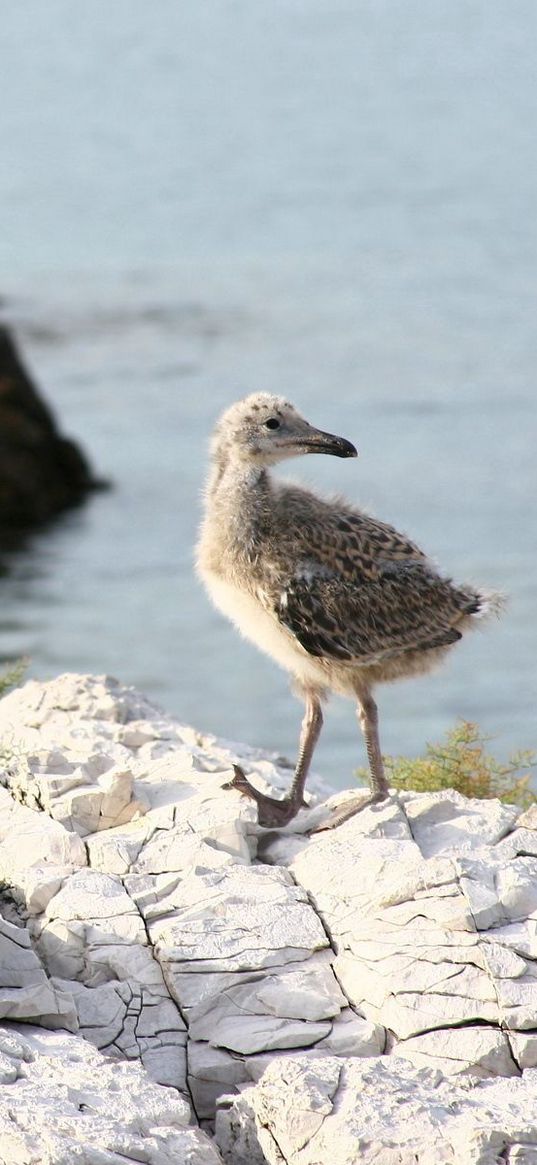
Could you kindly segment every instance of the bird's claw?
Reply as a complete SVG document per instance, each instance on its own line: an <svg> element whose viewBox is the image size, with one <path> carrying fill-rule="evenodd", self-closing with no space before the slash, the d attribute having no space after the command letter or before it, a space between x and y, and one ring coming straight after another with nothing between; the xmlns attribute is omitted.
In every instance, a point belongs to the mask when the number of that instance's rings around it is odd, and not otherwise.
<svg viewBox="0 0 537 1165"><path fill-rule="evenodd" d="M235 789L240 792L255 797L255 791L248 781L242 767L234 763L232 765L234 775L231 780L222 785L222 789L227 790Z"/></svg>

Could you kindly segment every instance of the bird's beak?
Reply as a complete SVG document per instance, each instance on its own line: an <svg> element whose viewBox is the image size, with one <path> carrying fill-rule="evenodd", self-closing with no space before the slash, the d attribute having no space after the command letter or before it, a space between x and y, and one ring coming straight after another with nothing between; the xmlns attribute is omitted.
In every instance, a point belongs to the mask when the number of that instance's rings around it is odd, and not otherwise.
<svg viewBox="0 0 537 1165"><path fill-rule="evenodd" d="M301 452L308 453L321 453L336 456L342 458L349 458L358 456L355 446L350 442L344 438L319 430L311 428L306 436L302 437L299 443Z"/></svg>

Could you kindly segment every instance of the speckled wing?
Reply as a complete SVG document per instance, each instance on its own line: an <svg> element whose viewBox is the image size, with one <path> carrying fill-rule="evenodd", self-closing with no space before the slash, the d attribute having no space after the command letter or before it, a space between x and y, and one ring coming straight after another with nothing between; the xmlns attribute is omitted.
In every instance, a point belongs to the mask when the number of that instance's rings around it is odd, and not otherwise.
<svg viewBox="0 0 537 1165"><path fill-rule="evenodd" d="M271 553L276 546L283 562L291 560L314 560L342 579L352 582L357 577L375 580L381 575L383 565L419 562L427 566L428 560L419 547L395 528L341 502L333 503L320 500L297 488L287 487L275 496L278 512L271 540Z"/></svg>
<svg viewBox="0 0 537 1165"><path fill-rule="evenodd" d="M463 617L479 610L479 595L470 589L455 587L450 580L441 578L425 560L377 564L376 579L355 575L352 580L325 572L296 575L287 582L276 601L276 616L310 655L342 662L373 663L414 650L424 650L449 644L462 637L455 626Z"/></svg>

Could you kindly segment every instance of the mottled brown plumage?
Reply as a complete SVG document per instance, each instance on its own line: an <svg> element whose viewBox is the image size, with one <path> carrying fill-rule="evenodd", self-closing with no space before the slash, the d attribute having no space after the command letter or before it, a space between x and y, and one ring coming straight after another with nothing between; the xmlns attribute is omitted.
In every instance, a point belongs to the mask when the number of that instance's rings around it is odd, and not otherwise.
<svg viewBox="0 0 537 1165"><path fill-rule="evenodd" d="M323 500L307 490L273 480L267 467L289 456L320 451L343 457L357 455L350 442L312 428L286 400L261 393L233 405L222 417L215 431L205 517L198 547L198 569L216 605L249 637L289 670L306 703L299 758L289 797L280 802L261 795L238 769L232 785L258 800L260 824L273 825L289 821L303 803L303 791L309 765L322 723L321 700L329 689L356 698L370 764L374 800L384 799L388 791L380 752L376 707L371 692L376 683L430 670L478 616L497 605L497 598L442 577L420 548L389 525L340 500Z"/></svg>

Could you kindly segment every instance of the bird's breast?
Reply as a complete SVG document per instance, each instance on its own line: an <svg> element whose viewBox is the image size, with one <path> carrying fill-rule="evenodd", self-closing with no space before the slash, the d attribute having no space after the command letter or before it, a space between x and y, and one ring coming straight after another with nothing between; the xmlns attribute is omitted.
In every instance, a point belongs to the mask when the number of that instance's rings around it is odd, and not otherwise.
<svg viewBox="0 0 537 1165"><path fill-rule="evenodd" d="M242 635L271 657L285 669L301 680L318 685L323 679L323 673L318 661L308 656L292 636L265 607L261 599L210 572L204 572L203 576L206 587L215 606L233 622Z"/></svg>

